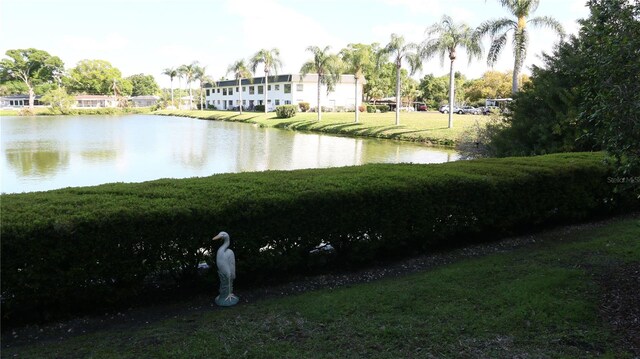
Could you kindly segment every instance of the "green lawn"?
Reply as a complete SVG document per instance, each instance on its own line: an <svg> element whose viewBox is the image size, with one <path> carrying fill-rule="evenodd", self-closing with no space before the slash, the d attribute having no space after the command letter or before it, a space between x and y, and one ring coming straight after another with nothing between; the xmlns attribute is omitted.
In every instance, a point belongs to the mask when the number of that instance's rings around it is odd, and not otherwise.
<svg viewBox="0 0 640 359"><path fill-rule="evenodd" d="M241 115L237 112L223 111L207 111L164 110L155 112L157 114L183 116L206 119L255 123L263 126L305 131L321 132L353 136L360 136L384 138L431 143L435 145L453 146L464 130L475 125L476 121L483 124L488 120L489 116L461 115L454 114L454 125L453 129L448 129L448 115L435 112L402 112L400 118L400 126L395 126L395 112L379 113L361 113L359 123L354 122L355 113L323 113L322 122L317 122L317 113L298 113L295 117L288 119L277 119L275 113L265 113L246 112Z"/></svg>
<svg viewBox="0 0 640 359"><path fill-rule="evenodd" d="M172 318L129 327L109 328L63 340L53 340L16 347L3 343L2 356L23 358L71 357L129 358L212 358L216 357L281 358L598 358L630 358L634 356L619 345L621 337L604 322L599 312L602 290L598 278L615 268L640 262L640 216L636 215L597 225L563 228L535 235L535 242L517 250L470 259L411 275L331 290L320 290L290 297L257 301L226 309L211 306Z"/></svg>

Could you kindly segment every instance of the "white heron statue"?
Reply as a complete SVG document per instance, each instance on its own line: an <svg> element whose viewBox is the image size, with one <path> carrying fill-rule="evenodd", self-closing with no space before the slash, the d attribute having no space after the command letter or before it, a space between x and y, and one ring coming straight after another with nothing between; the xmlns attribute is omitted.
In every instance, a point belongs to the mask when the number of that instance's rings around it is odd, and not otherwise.
<svg viewBox="0 0 640 359"><path fill-rule="evenodd" d="M235 268L235 256L233 251L229 249L230 241L229 235L225 232L221 232L212 239L214 240L223 239L224 243L220 247L217 252L216 261L220 281L219 294L215 299L216 304L220 306L232 306L238 303L239 298L233 294L233 281L236 277Z"/></svg>

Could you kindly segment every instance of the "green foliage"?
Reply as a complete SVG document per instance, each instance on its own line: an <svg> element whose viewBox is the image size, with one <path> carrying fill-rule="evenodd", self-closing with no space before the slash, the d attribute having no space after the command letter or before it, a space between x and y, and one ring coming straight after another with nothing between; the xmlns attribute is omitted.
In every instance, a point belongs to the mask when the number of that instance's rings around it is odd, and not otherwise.
<svg viewBox="0 0 640 359"><path fill-rule="evenodd" d="M23 81L17 80L9 80L3 81L0 85L0 96L15 95L23 94L28 93L29 89L27 85Z"/></svg>
<svg viewBox="0 0 640 359"><path fill-rule="evenodd" d="M579 93L579 89L582 84L583 60L578 39L574 38L555 47L552 55L543 56L545 67L534 66L532 80L516 95L506 122L494 127L494 133L490 146L496 156L523 156L562 152L597 150L596 144L582 136L589 130L584 124L577 121L580 110L580 104L583 100Z"/></svg>
<svg viewBox="0 0 640 359"><path fill-rule="evenodd" d="M136 74L126 78L132 85L131 96L155 95L161 91L153 76L152 75Z"/></svg>
<svg viewBox="0 0 640 359"><path fill-rule="evenodd" d="M120 70L112 66L108 61L100 60L82 60L73 68L69 70L68 76L62 79L70 93L78 93L102 95L114 95L114 90L120 95L127 96L131 94L133 87L130 81L122 79Z"/></svg>
<svg viewBox="0 0 640 359"><path fill-rule="evenodd" d="M33 100L36 86L41 85L59 80L61 75L64 70L64 64L58 57L52 56L45 51L31 48L27 49L7 50L6 55L11 59L4 59L0 60L0 82L17 81L23 82ZM12 91L10 88L3 91ZM34 104L30 103L30 107Z"/></svg>
<svg viewBox="0 0 640 359"><path fill-rule="evenodd" d="M632 190L640 197L640 159L640 67L638 58L640 45L640 2L620 0L592 0L588 2L592 16L581 22L582 28L580 32L583 61L580 69L584 75L580 95L583 100L580 122L591 129L589 135L611 154L618 170L616 175L620 182L627 183L620 187Z"/></svg>
<svg viewBox="0 0 640 359"><path fill-rule="evenodd" d="M282 105L276 107L276 114L278 118L290 118L295 116L297 112L297 106L295 105Z"/></svg>
<svg viewBox="0 0 640 359"><path fill-rule="evenodd" d="M205 250L216 252L211 236L221 230L231 233L240 280L247 282L312 270L323 270L337 264L359 265L383 257L404 255L436 246L455 244L458 239L480 241L487 232L493 237L524 228L580 219L626 208L627 203L612 194L612 186L605 180L610 173L599 154L565 154L530 158L516 158L467 161L439 165L381 164L342 168L231 174L180 180L167 179L135 184L115 184L32 193L2 195L3 219L1 230L3 322L40 319L72 312L80 312L128 302L158 284L157 277L170 276L182 283L194 278L199 261L213 259L204 255ZM336 254L321 265L309 252L322 241L333 245Z"/></svg>
<svg viewBox="0 0 640 359"><path fill-rule="evenodd" d="M259 112L264 112L265 110L265 106L263 105L255 105L254 107L254 111Z"/></svg>
<svg viewBox="0 0 640 359"><path fill-rule="evenodd" d="M307 102L299 102L298 104L298 108L299 106L301 112L308 112L310 108L310 104Z"/></svg>
<svg viewBox="0 0 640 359"><path fill-rule="evenodd" d="M389 111L390 109L389 105L384 104L380 105L368 105L370 104L366 105L366 111L369 113L375 113L379 111L381 113L385 113Z"/></svg>
<svg viewBox="0 0 640 359"><path fill-rule="evenodd" d="M60 87L56 89L51 90L44 95L40 98L40 102L50 105L50 110L54 113L67 114L69 110L75 103L75 98L71 95L68 94L65 88Z"/></svg>

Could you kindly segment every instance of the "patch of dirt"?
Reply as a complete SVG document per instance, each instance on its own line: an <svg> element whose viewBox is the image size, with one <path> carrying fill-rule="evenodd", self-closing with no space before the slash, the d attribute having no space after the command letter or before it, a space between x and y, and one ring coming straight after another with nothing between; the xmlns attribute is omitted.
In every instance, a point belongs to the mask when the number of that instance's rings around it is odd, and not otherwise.
<svg viewBox="0 0 640 359"><path fill-rule="evenodd" d="M640 262L636 262L631 264L620 266L605 273L598 279L603 294L601 299L600 310L601 318L610 326L620 339L619 347L628 349L635 355L640 358Z"/></svg>
<svg viewBox="0 0 640 359"><path fill-rule="evenodd" d="M298 278L280 284L266 283L261 286L249 288L236 287L234 291L241 299L239 305L258 302L265 299L288 296L319 289L330 289L375 281L384 278L391 278L428 270L463 260L498 253L502 253L546 243L563 241L569 234L603 226L623 218L638 218L640 214L636 214L600 221L560 227L540 233L524 235L493 242L470 245L452 250L420 255L392 263L379 264L368 268L350 272L334 273ZM97 316L89 316L61 322L42 325L33 325L14 329L2 334L2 348L8 348L57 341L62 341L75 336L107 330L115 331L147 326L156 322L173 318L181 325L188 325L204 312L230 309L217 307L213 301L217 293L217 288L212 288L211 296L198 296L188 300L112 312ZM606 281L607 297L602 311L616 329L622 330L628 340L625 344L634 345L637 354L638 343L631 335L640 338L638 327L638 295L640 288L638 281L638 266L624 274L615 272ZM630 307L635 308L635 319L632 319ZM635 282L629 278L635 274Z"/></svg>

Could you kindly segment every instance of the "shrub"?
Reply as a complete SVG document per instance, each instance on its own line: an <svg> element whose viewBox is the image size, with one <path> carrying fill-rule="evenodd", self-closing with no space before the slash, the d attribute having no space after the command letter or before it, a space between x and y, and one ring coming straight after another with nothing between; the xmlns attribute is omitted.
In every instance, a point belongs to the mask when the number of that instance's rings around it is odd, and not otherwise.
<svg viewBox="0 0 640 359"><path fill-rule="evenodd" d="M378 105L376 106L379 111L380 109L380 112L385 113L389 111L390 107L387 105Z"/></svg>
<svg viewBox="0 0 640 359"><path fill-rule="evenodd" d="M183 283L196 278L198 263L205 260L215 267L212 256L205 255L205 250L215 253L218 244L209 239L222 229L231 234L232 247L236 254L238 278L245 284L276 275L283 278L294 273L330 268L334 263L356 265L394 256L401 256L444 245L455 245L458 241L475 242L531 227L585 219L591 216L638 207L638 203L616 196L613 186L606 181L611 171L603 162L603 154L582 153L522 158L488 159L435 165L379 164L341 168L225 174L205 178L169 179L129 184L113 184L31 193L2 195L1 256L3 326L20 321L33 321L96 310L114 305L125 305L159 285L158 275L169 275ZM330 243L335 249L334 259L316 268L309 252L321 242ZM212 273L209 281L218 280Z"/></svg>
<svg viewBox="0 0 640 359"><path fill-rule="evenodd" d="M254 107L254 111L259 112L264 112L265 108L265 106L263 105L255 105Z"/></svg>
<svg viewBox="0 0 640 359"><path fill-rule="evenodd" d="M297 106L293 105L282 105L276 107L276 113L278 118L290 118L295 116L297 112Z"/></svg>
<svg viewBox="0 0 640 359"><path fill-rule="evenodd" d="M376 107L375 105L366 105L366 111L369 113L376 113L377 108Z"/></svg>
<svg viewBox="0 0 640 359"><path fill-rule="evenodd" d="M310 104L307 102L299 102L298 104L298 108L299 106L301 112L308 112L310 108Z"/></svg>

